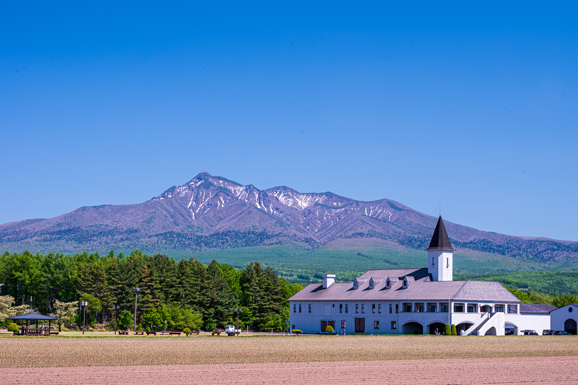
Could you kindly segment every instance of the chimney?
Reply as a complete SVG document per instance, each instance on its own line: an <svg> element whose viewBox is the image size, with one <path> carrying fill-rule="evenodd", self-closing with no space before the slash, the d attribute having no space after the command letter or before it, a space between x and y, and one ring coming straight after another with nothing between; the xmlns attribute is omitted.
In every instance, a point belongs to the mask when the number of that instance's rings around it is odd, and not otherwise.
<svg viewBox="0 0 578 385"><path fill-rule="evenodd" d="M326 289L334 283L336 275L334 274L326 274L324 275L323 276L323 288Z"/></svg>

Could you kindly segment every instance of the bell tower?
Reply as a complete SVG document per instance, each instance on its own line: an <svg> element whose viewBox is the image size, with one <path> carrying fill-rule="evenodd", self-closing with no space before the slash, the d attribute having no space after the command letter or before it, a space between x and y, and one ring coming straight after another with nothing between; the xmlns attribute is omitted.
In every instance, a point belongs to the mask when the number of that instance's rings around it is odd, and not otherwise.
<svg viewBox="0 0 578 385"><path fill-rule="evenodd" d="M431 276L433 281L453 281L453 250L442 218L440 215L429 246L427 249L428 255L428 272Z"/></svg>

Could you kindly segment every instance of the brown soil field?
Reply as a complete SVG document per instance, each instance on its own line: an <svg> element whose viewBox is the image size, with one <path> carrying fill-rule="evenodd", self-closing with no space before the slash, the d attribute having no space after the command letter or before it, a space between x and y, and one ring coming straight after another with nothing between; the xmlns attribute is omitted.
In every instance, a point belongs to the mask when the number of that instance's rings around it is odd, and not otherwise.
<svg viewBox="0 0 578 385"><path fill-rule="evenodd" d="M576 384L578 380L578 359L573 357L523 358L448 359L436 360L361 361L269 364L194 365L89 367L32 369L28 368L14 369L3 369L0 373L0 383L5 384L154 384L162 383L171 384L348 384L444 384Z"/></svg>
<svg viewBox="0 0 578 385"><path fill-rule="evenodd" d="M443 384L456 383L578 383L578 336L458 337L428 336L324 336L178 337L111 337L91 338L59 337L0 337L0 384L125 383L129 384L172 383L244 384L249 383L371 383L395 382L403 384L416 383Z"/></svg>

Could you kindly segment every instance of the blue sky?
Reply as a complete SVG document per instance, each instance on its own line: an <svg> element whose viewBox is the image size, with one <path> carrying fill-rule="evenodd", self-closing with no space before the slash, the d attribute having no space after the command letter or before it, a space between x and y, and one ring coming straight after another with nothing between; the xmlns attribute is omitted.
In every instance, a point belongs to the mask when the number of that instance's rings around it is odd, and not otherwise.
<svg viewBox="0 0 578 385"><path fill-rule="evenodd" d="M0 223L59 215L86 205L140 203L205 171L260 188L287 185L303 192L332 192L360 200L393 199L425 213L437 216L440 203L445 219L475 228L515 235L540 236L578 241L576 192L578 188L578 23L574 22L578 7L575 2L485 2L472 5L461 2L403 2L403 6L380 2L266 2L246 4L239 2L171 2L80 3L76 2L3 2L0 9Z"/></svg>

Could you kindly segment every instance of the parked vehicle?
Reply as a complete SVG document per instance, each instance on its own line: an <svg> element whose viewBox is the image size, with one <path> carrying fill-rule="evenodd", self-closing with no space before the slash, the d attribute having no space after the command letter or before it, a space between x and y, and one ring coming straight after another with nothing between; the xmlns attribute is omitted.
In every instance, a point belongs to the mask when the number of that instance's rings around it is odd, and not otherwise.
<svg viewBox="0 0 578 385"><path fill-rule="evenodd" d="M543 335L552 335L554 334L554 330L546 329L544 330L543 331Z"/></svg>
<svg viewBox="0 0 578 385"><path fill-rule="evenodd" d="M565 331L556 331L555 330L554 335L569 335L571 334Z"/></svg>
<svg viewBox="0 0 578 385"><path fill-rule="evenodd" d="M235 326L231 325L230 325L225 328L225 334L226 332L228 336L234 336L240 334L240 330L235 328Z"/></svg>
<svg viewBox="0 0 578 385"><path fill-rule="evenodd" d="M513 328L506 328L505 331L505 335L514 335L515 331L515 329Z"/></svg>
<svg viewBox="0 0 578 385"><path fill-rule="evenodd" d="M538 335L538 333L534 330L523 330L523 335Z"/></svg>

